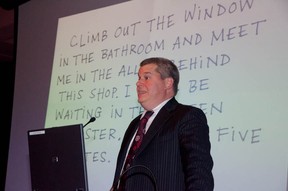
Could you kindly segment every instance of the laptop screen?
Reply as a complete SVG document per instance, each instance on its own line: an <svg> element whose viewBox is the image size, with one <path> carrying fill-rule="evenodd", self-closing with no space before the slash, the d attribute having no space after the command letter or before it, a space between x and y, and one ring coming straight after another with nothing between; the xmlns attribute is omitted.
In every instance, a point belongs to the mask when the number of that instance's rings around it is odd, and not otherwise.
<svg viewBox="0 0 288 191"><path fill-rule="evenodd" d="M87 173L85 155L85 150L83 134L83 124L74 124L76 125L71 125L41 129L28 131L28 140L30 164L32 191L88 191Z"/></svg>

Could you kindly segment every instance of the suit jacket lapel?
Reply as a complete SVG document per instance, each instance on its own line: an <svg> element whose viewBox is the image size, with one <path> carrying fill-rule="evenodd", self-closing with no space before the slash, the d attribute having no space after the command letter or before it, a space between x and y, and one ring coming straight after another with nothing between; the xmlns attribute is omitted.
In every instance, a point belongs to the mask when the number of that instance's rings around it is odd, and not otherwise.
<svg viewBox="0 0 288 191"><path fill-rule="evenodd" d="M145 148L157 133L157 132L165 126L167 120L169 120L172 115L172 111L174 110L178 103L175 98L173 98L165 104L158 113L157 115L151 124L148 130L143 139L143 141L139 149L136 153L135 156L139 155Z"/></svg>
<svg viewBox="0 0 288 191"><path fill-rule="evenodd" d="M131 139L132 141L133 136L135 133L137 129L140 119L141 115L140 115L132 121L129 126L127 130L127 132L123 138L123 142L121 148L120 153L122 153L121 156L119 163L122 164L125 162L126 156L126 152L128 152L128 148L130 144Z"/></svg>

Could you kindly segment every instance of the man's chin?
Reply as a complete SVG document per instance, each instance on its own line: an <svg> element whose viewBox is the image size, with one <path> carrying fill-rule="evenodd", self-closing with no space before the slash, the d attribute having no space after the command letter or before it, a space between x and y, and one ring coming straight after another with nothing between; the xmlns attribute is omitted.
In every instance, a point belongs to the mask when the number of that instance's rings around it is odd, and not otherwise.
<svg viewBox="0 0 288 191"><path fill-rule="evenodd" d="M139 104L140 102L140 104L144 102L144 100L145 99L141 98L141 96L138 96L138 100L137 100Z"/></svg>

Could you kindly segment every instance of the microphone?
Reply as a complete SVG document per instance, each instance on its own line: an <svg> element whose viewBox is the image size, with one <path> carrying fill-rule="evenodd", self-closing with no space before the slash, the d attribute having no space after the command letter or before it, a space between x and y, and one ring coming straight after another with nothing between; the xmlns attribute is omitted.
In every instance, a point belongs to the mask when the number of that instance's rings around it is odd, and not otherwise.
<svg viewBox="0 0 288 191"><path fill-rule="evenodd" d="M95 121L97 119L95 117L91 117L89 121L83 126L83 128L89 124L90 123Z"/></svg>

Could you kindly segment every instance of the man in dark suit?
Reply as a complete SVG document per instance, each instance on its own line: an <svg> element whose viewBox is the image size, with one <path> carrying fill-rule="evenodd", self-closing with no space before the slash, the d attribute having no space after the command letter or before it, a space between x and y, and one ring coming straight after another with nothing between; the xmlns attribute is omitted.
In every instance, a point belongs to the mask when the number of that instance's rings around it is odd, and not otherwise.
<svg viewBox="0 0 288 191"><path fill-rule="evenodd" d="M136 84L137 88L138 101L145 110L143 114L135 118L130 124L125 133L118 156L114 180L111 190L142 191L158 190L159 191L212 191L214 188L214 181L212 173L213 164L213 160L210 153L211 147L209 136L209 129L206 117L202 110L195 107L181 104L176 101L175 96L177 94L179 79L179 71L172 61L165 58L156 57L146 59L141 62L138 74L139 78ZM146 111L153 111L154 113L149 119L146 125L145 135L139 149L137 149L130 165L127 169L123 169L127 154L134 138L137 130L140 119Z"/></svg>

